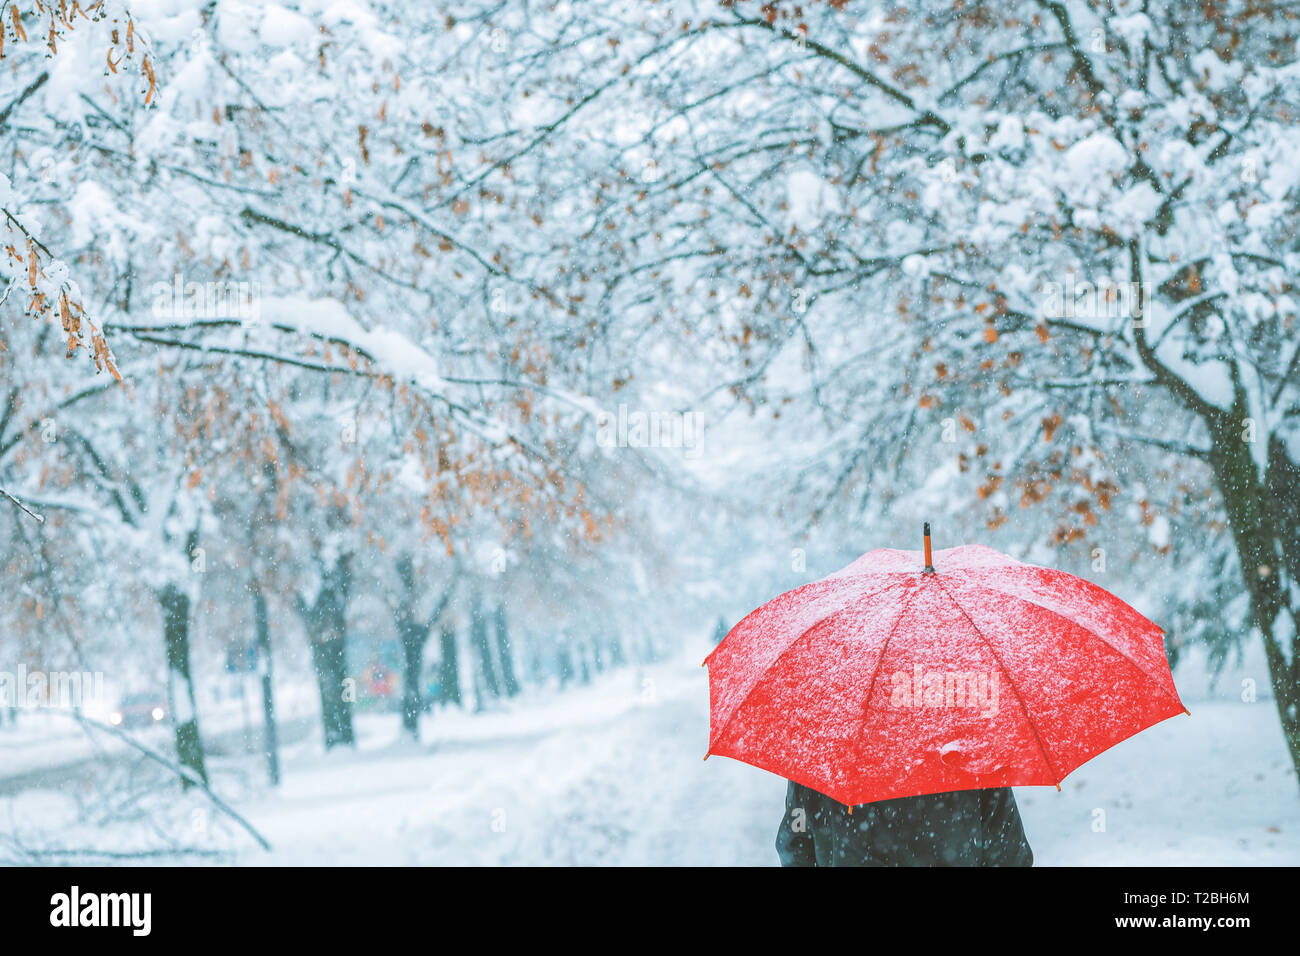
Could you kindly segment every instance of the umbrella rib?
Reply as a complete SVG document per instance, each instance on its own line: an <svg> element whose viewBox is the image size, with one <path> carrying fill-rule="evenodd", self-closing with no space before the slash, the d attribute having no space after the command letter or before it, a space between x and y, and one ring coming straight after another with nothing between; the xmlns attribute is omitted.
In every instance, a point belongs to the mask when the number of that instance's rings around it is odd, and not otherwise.
<svg viewBox="0 0 1300 956"><path fill-rule="evenodd" d="M720 737L757 688L762 682L763 678L797 643L822 624L839 614L844 612L847 608L860 602L878 596L895 587L906 587L905 582L892 582L877 590L858 598L819 618L802 631L784 647L758 676L723 724L718 729L716 737Z"/></svg>
<svg viewBox="0 0 1300 956"><path fill-rule="evenodd" d="M871 712L871 702L874 692L874 687L889 644L903 617L911 607L910 603L905 603L889 632L883 645L874 669L865 700L863 717L859 727L859 735L864 731Z"/></svg>
<svg viewBox="0 0 1300 956"><path fill-rule="evenodd" d="M1098 640L1102 644L1117 654L1146 678L1156 684L1160 683L1158 677L1149 673L1135 660L1095 630L1039 602L994 586L982 582L970 582L974 586L987 589L1009 598L1020 601L1077 627Z"/></svg>
<svg viewBox="0 0 1300 956"><path fill-rule="evenodd" d="M1001 660L994 647L968 613L955 598L949 590L936 578L936 584L944 593L968 622L988 648L1000 668L1005 675L1026 717L1047 767L1055 782L1059 783L1060 778L1056 771L1032 716L1024 700L1009 671Z"/></svg>

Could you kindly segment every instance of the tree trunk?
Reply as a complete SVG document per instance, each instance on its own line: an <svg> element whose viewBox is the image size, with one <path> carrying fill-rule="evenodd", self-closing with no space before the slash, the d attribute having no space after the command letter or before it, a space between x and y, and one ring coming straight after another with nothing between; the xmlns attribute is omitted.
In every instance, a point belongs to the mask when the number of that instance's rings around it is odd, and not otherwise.
<svg viewBox="0 0 1300 956"><path fill-rule="evenodd" d="M535 634L529 632L526 634L525 645L526 651L525 656L527 681L534 685L542 685L547 681L547 675L542 650Z"/></svg>
<svg viewBox="0 0 1300 956"><path fill-rule="evenodd" d="M398 600L392 607L394 621L403 653L403 688L402 723L404 732L418 742L420 718L425 706L422 684L425 648L433 628L439 621L455 590L455 579L449 584L440 601L427 618L417 614L421 590L413 558L408 553L399 557L395 563L395 572L400 588ZM451 663L455 663L453 633Z"/></svg>
<svg viewBox="0 0 1300 956"><path fill-rule="evenodd" d="M1245 403L1239 399L1231 413L1210 423L1211 461L1232 532L1242 578L1249 595L1253 620L1263 639L1272 690L1290 756L1300 782L1300 659L1294 640L1284 649L1278 627L1284 615L1291 617L1288 626L1294 633L1296 612L1289 604L1280 563L1288 568L1296 564L1294 551L1288 555L1287 540L1294 537L1294 526L1278 526L1277 517L1287 517L1295 506L1295 501L1270 495L1270 487L1285 491L1294 479L1294 467L1281 448L1270 448L1270 463L1262 481L1248 441L1244 440L1242 422L1246 418Z"/></svg>
<svg viewBox="0 0 1300 956"><path fill-rule="evenodd" d="M320 696L325 746L327 750L339 745L355 745L352 712L353 697L349 689L346 656L346 610L350 585L350 557L344 554L331 568L326 569L319 592L310 606L299 597L299 612L307 629Z"/></svg>
<svg viewBox="0 0 1300 956"><path fill-rule="evenodd" d="M461 691L456 630L452 624L444 624L441 629L439 641L441 658L440 663L439 699L442 704L453 704L458 707L462 707L462 695Z"/></svg>
<svg viewBox="0 0 1300 956"><path fill-rule="evenodd" d="M480 598L475 596L472 604L471 627L471 642L478 658L481 680L486 692L495 698L500 697L501 692L493 660L493 655L488 633L487 621L483 611Z"/></svg>
<svg viewBox="0 0 1300 956"><path fill-rule="evenodd" d="M590 685L592 677L589 661L589 648L586 642L578 642L575 646L578 657L579 665L579 676L580 682L584 685Z"/></svg>
<svg viewBox="0 0 1300 956"><path fill-rule="evenodd" d="M264 595L259 585L253 585L256 659L260 678L263 713L264 748L267 760L268 776L272 787L280 784L280 772L278 752L278 740L274 702L274 685L268 611Z"/></svg>
<svg viewBox="0 0 1300 956"><path fill-rule="evenodd" d="M419 741L419 722L423 707L423 698L421 686L421 678L423 667L424 649L429 630L414 620L406 619L399 626L399 636L404 659L402 721L403 731L414 740Z"/></svg>
<svg viewBox="0 0 1300 956"><path fill-rule="evenodd" d="M556 649L556 666L559 679L558 689L562 690L568 685L572 677L572 664L570 647L566 637L563 644Z"/></svg>
<svg viewBox="0 0 1300 956"><path fill-rule="evenodd" d="M208 781L197 715L196 699L190 665L189 632L190 597L174 583L167 583L158 595L162 612L172 711L175 725L175 737L178 763L194 771L205 785ZM186 789L192 784L186 780L183 785Z"/></svg>
<svg viewBox="0 0 1300 956"><path fill-rule="evenodd" d="M313 638L311 642L312 657L321 701L324 743L327 750L339 745L353 745L355 741L352 719L351 700L346 691L347 682L345 638L337 636L329 636L322 638Z"/></svg>
<svg viewBox="0 0 1300 956"><path fill-rule="evenodd" d="M494 613L494 625L498 656L500 662L503 687L507 696L513 697L517 695L520 689L515 675L514 666L509 636L506 610L503 603L497 603Z"/></svg>
<svg viewBox="0 0 1300 956"><path fill-rule="evenodd" d="M1270 441L1267 477L1271 508L1272 525L1280 540L1285 564L1292 582L1300 582L1300 463L1292 460L1282 439L1275 435Z"/></svg>

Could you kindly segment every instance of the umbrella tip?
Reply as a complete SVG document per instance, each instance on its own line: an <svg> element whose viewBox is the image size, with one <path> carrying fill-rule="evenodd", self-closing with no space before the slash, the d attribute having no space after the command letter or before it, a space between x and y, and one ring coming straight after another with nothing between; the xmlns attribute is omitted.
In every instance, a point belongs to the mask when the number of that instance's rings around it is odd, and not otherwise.
<svg viewBox="0 0 1300 956"><path fill-rule="evenodd" d="M1059 783L1055 784L1055 785L1058 792L1061 792L1061 787Z"/></svg>
<svg viewBox="0 0 1300 956"><path fill-rule="evenodd" d="M707 752L704 756L703 760L707 761L707 760L711 754L709 753L711 752Z"/></svg>
<svg viewBox="0 0 1300 956"><path fill-rule="evenodd" d="M923 573L934 573L935 571L932 563L930 523L928 521L923 523L924 558L925 564L923 569Z"/></svg>

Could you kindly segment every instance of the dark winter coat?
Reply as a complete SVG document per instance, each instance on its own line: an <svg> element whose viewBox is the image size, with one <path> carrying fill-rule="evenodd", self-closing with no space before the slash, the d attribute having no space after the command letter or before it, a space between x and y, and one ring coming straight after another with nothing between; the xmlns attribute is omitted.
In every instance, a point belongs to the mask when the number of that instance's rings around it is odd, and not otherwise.
<svg viewBox="0 0 1300 956"><path fill-rule="evenodd" d="M1032 857L1011 788L948 792L867 803L850 808L810 788L791 782L787 789L786 810L775 842L782 866L1031 866Z"/></svg>

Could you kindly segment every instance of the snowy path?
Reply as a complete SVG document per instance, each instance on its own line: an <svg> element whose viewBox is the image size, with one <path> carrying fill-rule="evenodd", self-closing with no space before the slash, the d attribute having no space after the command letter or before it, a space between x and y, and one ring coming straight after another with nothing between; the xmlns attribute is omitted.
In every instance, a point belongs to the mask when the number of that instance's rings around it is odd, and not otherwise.
<svg viewBox="0 0 1300 956"><path fill-rule="evenodd" d="M473 716L438 714L426 726L427 746L396 743L396 724L386 716L363 722L361 747L354 753L291 753L281 793L241 803L241 809L272 840L275 852L244 851L240 862L308 864L775 864L773 840L785 790L782 780L722 757L702 761L707 734L706 678L694 654L654 670L648 691L630 672L608 675L591 687L558 697L520 702L512 712ZM1038 864L1300 864L1300 798L1270 700L1246 705L1230 698L1204 699L1196 674L1179 682L1193 716L1175 718L1132 739L1075 772L1059 792L1037 788L1016 791Z"/></svg>
<svg viewBox="0 0 1300 956"><path fill-rule="evenodd" d="M774 811L779 814L785 786L776 778L728 760L702 761L707 737L707 709L700 692L704 671L697 674L667 667L645 687L630 673L617 674L564 697L521 704L514 714L436 715L424 727L429 745L386 744L374 736L396 734L392 721L365 724L359 753L315 755L286 764L284 792L241 809L277 848L271 855L247 851L243 863L553 864L773 863Z"/></svg>

